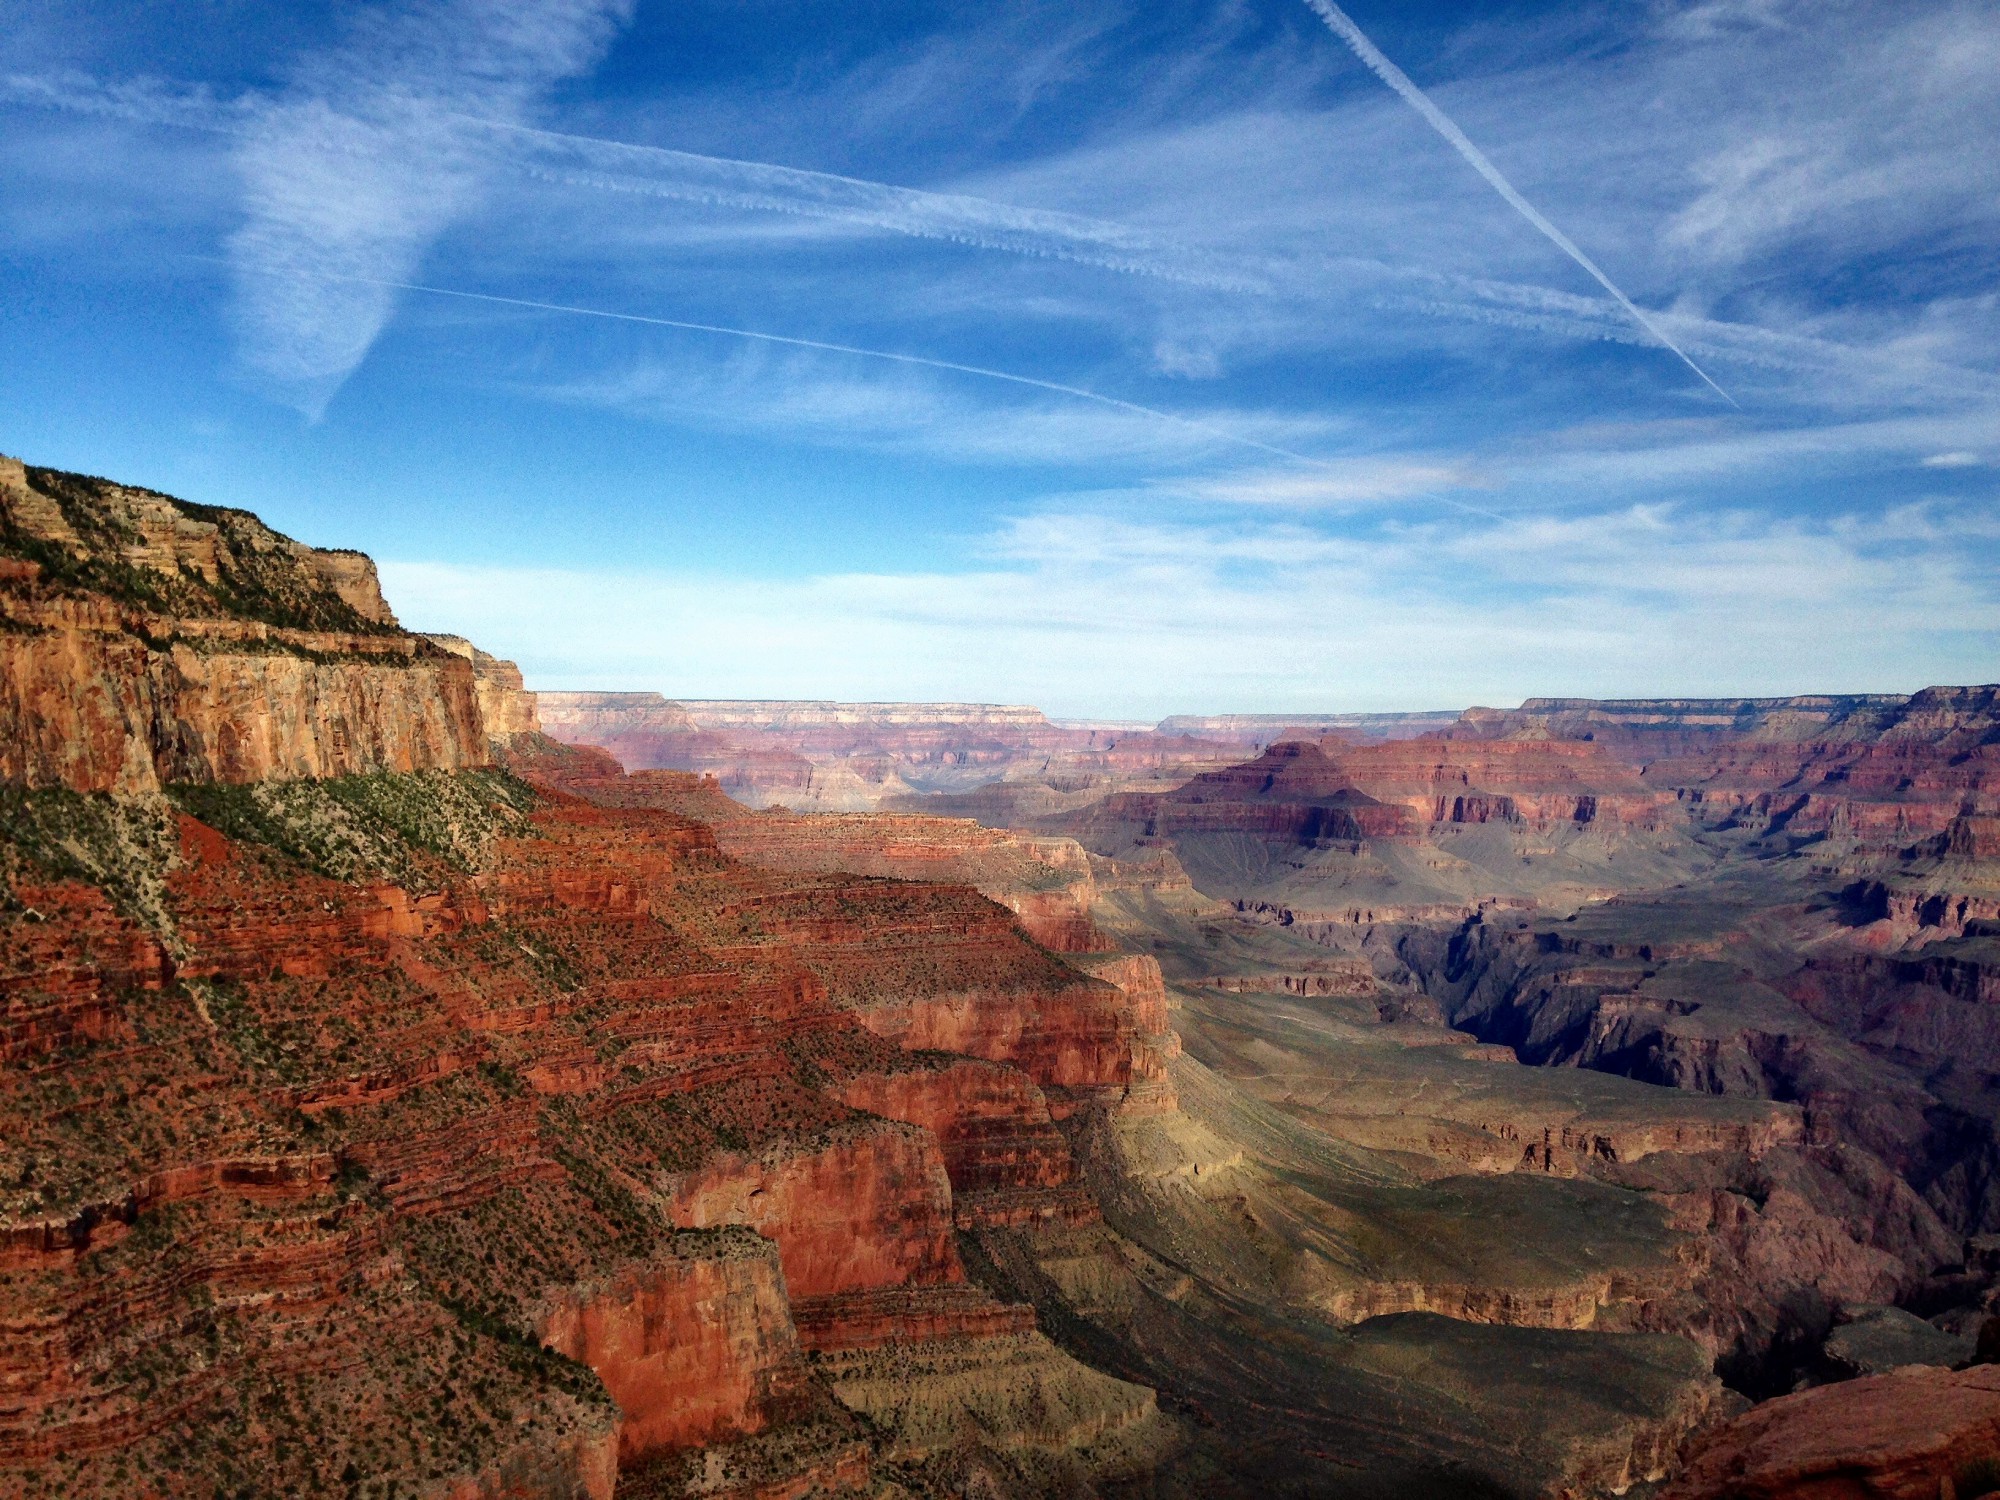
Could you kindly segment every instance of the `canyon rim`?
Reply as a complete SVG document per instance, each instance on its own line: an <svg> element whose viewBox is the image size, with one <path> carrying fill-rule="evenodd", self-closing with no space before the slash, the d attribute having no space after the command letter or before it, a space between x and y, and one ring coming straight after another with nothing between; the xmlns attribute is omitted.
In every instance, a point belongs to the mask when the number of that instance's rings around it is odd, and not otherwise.
<svg viewBox="0 0 2000 1500"><path fill-rule="evenodd" d="M9 460L0 465L0 712L6 726L4 1391L0 1483L9 1495L408 1494L444 1496L1925 1494L1980 1479L2000 1429L2000 1390L1982 1364L2000 1338L1999 1035L1990 1024L2000 952L2000 687L1742 700L1531 700L1515 710L1069 726L1021 706L670 701L651 693L543 693L465 638L405 631L363 556L302 546L247 515Z"/></svg>

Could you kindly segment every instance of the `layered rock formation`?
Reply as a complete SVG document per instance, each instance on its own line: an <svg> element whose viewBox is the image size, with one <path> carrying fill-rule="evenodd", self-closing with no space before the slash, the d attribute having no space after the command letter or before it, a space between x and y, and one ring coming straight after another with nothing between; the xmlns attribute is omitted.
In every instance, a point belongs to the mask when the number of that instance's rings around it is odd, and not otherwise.
<svg viewBox="0 0 2000 1500"><path fill-rule="evenodd" d="M1133 784L1171 786L1200 768L1237 759L1241 744L1151 733L1142 726L1052 724L1037 708L992 705L693 700L675 703L648 693L542 693L540 708L549 733L561 741L607 748L628 770L671 769L713 774L727 794L751 806L836 811L870 810L913 798L927 810L929 797L996 785L1009 795L1062 801L1089 787L1101 792Z"/></svg>
<svg viewBox="0 0 2000 1500"><path fill-rule="evenodd" d="M1261 1412L1308 1380L1364 1410L1351 1353L1276 1362L1253 1376L1219 1344L1215 1307L1261 1304L1271 1338L1296 1339L1301 1317L1342 1325L1428 1309L1491 1328L1672 1330L1751 1395L1838 1375L1852 1318L1895 1297L1972 1316L1985 1281L1954 1269L1987 1152L1968 1107L1988 1085L1971 1002L1983 993L1981 694L1943 691L1856 705L1783 704L1707 715L1680 704L1645 732L1610 719L1468 715L1446 732L1384 743L1330 735L1145 793L1086 787L1052 805L1007 784L909 806L960 807L1018 831L983 837L938 818L834 818L731 812L712 784L682 783L728 847L774 865L968 877L1025 913L1018 853L1072 835L1093 852L1064 895L1121 941L1170 955L1195 1058L1154 1057L1160 1103L1149 1112L1132 1082L1113 1125L1089 1130L1078 1166L1106 1216L969 1219L1006 1295L1025 1297L1115 1372L1236 1413L1244 1431L1275 1432ZM1582 1264L1551 1266L1511 1239L1437 1259L1464 1224L1509 1223L1547 1245L1635 1190L1663 1216L1582 1244ZM1647 1444L1619 1427L1605 1483L1657 1476L1717 1408L1693 1393ZM1437 1196L1360 1184L1390 1161ZM1170 1315L1141 1291L1150 1276L1187 1276ZM1554 1179L1503 1202L1470 1181ZM1851 808L1816 825L1790 786ZM1524 1062L1630 1075L1596 1082L1521 1069ZM1930 962L1894 950L1969 930ZM873 1023L892 1035L921 1036L890 1006ZM1934 1057L1929 1085L1911 1075L1911 1046ZM1292 1416L1293 1441L1331 1417Z"/></svg>
<svg viewBox="0 0 2000 1500"><path fill-rule="evenodd" d="M539 734L542 728L534 695L525 689L523 675L515 663L494 657L463 637L456 635L428 633L425 639L472 662L476 695L484 728L489 739L503 746L522 736Z"/></svg>
<svg viewBox="0 0 2000 1500"><path fill-rule="evenodd" d="M1156 729L1162 734L1182 734L1246 745L1259 751L1271 744L1332 736L1354 741L1403 740L1452 727L1461 717L1457 710L1403 713L1367 713L1174 715L1160 721Z"/></svg>
<svg viewBox="0 0 2000 1500"><path fill-rule="evenodd" d="M1995 1153L1980 1114L2000 1075L1987 899L1991 691L1735 706L1542 704L1398 741L1361 722L1269 749L966 706L716 704L524 693L518 672L459 639L401 632L362 559L289 543L249 517L43 470L0 470L5 748L0 870L0 1495L397 1494L445 1497L928 1495L1600 1495L1664 1480L1741 1399L1914 1357L1962 1354L1995 1299L2000 1253L1982 1239ZM1833 1468L1772 1467L1793 1407L1763 1406L1703 1448L1688 1485L1817 1484L1837 1470L1889 1485L1964 1460L1983 1417L1976 1373L1923 1377L1940 1441L1895 1444L1840 1416ZM785 784L807 805L929 797L893 815L748 809ZM937 815L940 791L1025 822L1018 831ZM611 739L642 768L541 734Z"/></svg>
<svg viewBox="0 0 2000 1500"><path fill-rule="evenodd" d="M1993 1299L1991 1271L1968 1270L1965 1238L1995 1226L1995 1053L1981 1014L1992 962L1987 912L2000 874L1984 842L2000 728L1993 688L1952 688L1899 697L1603 704L1536 700L1514 714L1472 710L1448 731L1396 743L1290 743L1166 794L1114 796L1024 826L1073 834L1097 855L1191 875L1195 889L1098 879L1124 917L1113 933L1173 954L1168 976L1201 988L1177 1020L1197 1055L1284 1111L1346 1140L1437 1162L1431 1171L1561 1171L1658 1192L1702 1247L1693 1281L1638 1317L1697 1337L1741 1390L1760 1396L1849 1372L1842 1322L1889 1301L1937 1321L1939 1348ZM1512 1062L1606 1073L1700 1096L1796 1103L1804 1113L1742 1130L1635 1097L1614 1108L1579 1082L1531 1088L1513 1076ZM1182 930L1211 901L1201 945Z"/></svg>
<svg viewBox="0 0 2000 1500"><path fill-rule="evenodd" d="M1981 1497L2000 1487L2000 1367L1984 1365L1959 1372L1914 1368L1773 1400L1714 1433L1698 1450L1686 1473L1662 1493L1669 1500L1784 1500L1806 1496L1838 1500L1932 1500L1941 1496Z"/></svg>
<svg viewBox="0 0 2000 1500"><path fill-rule="evenodd" d="M372 562L358 554L314 549L279 535L246 513L192 505L167 496L0 459L0 779L18 785L138 794L178 781L250 782L270 778L480 766L489 761L471 663L399 628L381 597Z"/></svg>
<svg viewBox="0 0 2000 1500"><path fill-rule="evenodd" d="M1596 1331L1636 1326L1689 1287L1696 1273L1666 1215L1613 1188L1567 1185L1595 1157L1766 1150L1799 1130L1783 1111L1690 1100L1648 1115L1634 1097L1591 1117L1545 1107L1536 1138L1574 1137L1549 1163L1522 1174L1524 1110L1494 1099L1486 1116L1512 1135L1505 1162L1445 1161L1419 1173L1403 1139L1382 1140L1400 1159L1345 1145L1326 1118L1279 1122L1181 1053L1157 961L1127 952L1080 952L1070 959L1107 983L1069 1003L1037 979L1018 989L1034 1009L1017 1009L1005 986L911 1006L852 982L838 937L820 948L815 967L872 1031L1008 1060L1021 1068L922 1051L891 1069L814 1054L827 1090L855 1107L932 1128L938 1138L970 1269L1006 1303L1030 1301L1070 1349L1115 1374L1230 1416L1166 1465L1193 1493L1224 1494L1253 1474L1281 1483L1326 1482L1316 1453L1332 1447L1364 1467L1353 1493L1445 1491L1454 1461L1525 1487L1609 1484L1669 1467L1675 1444L1714 1416L1718 1389L1696 1347L1672 1338L1641 1344ZM710 780L664 772L623 773L591 750L527 745L514 752L517 767L607 805L665 807L702 816L724 848L802 874L854 862L880 872L974 877L1004 901L1061 877L1079 900L1103 909L1094 868L1060 841L1014 836L937 818L751 812L728 805ZM1549 1384L1454 1405L1399 1439L1383 1436L1401 1402L1430 1399L1383 1376L1410 1341L1481 1370L1502 1367L1553 1329L1575 1342L1533 1348ZM900 1356L886 1308L881 1342L848 1334L848 1349L824 1367L844 1400L868 1401L871 1415L930 1432L942 1423L934 1393L898 1385L897 1369L938 1379L947 1367ZM1506 1403L1598 1385L1619 1389L1631 1408L1580 1415L1563 1438L1525 1458L1496 1459L1496 1433L1515 1419ZM1416 1322L1353 1346L1338 1330L1416 1308L1450 1313L1449 1332ZM1288 1353L1247 1380L1234 1350L1248 1319ZM732 1202L768 1181L732 1167L721 1196ZM1075 1050L1096 1024L1080 1003L1115 1023L1104 1048ZM1034 1024L1072 1039L1067 1051L1021 1045ZM1236 1478L1223 1473L1246 1445L1263 1455ZM1169 1311L1141 1289L1180 1283ZM1113 948L1086 912L1090 950ZM974 1379L955 1355L947 1390ZM1377 1107L1385 1118L1398 1107L1386 1085ZM1113 1426L1100 1439L1126 1444L1129 1429ZM1402 1109L1424 1092L1404 1081ZM989 983L1010 968L986 961Z"/></svg>
<svg viewBox="0 0 2000 1500"><path fill-rule="evenodd" d="M665 813L556 802L503 823L470 874L430 860L430 892L314 874L310 849L243 842L266 825L245 811L236 835L181 814L162 858L176 956L86 885L16 884L22 910L6 927L8 1270L0 1288L10 1326L0 1473L66 1493L171 1493L163 1474L228 1484L234 1472L336 1493L348 1465L438 1494L608 1494L613 1470L650 1473L693 1445L721 1445L771 1482L866 1476L874 1456L811 1366L807 1352L949 1344L962 1364L1017 1362L1035 1318L968 1283L954 1240L954 1170L979 1194L1065 1186L1069 1156L1032 1079L994 1062L912 1060L861 1025L841 997L886 973L916 1007L927 985L966 1004L955 970L1011 966L1048 1001L1071 989L1118 994L1051 965L994 908L961 890L756 872L728 861L704 826ZM1018 1009L1001 1030L1031 1061L1051 1056L1065 1086L1114 1088L1129 1071L1129 1054L1076 1078L1061 1043L1029 1043ZM1113 1426L1149 1420L1150 1396L1078 1372L1066 1378ZM912 1067L947 1086L898 1086ZM239 1392L253 1437L231 1424Z"/></svg>
<svg viewBox="0 0 2000 1500"><path fill-rule="evenodd" d="M1739 821L1792 839L1834 837L1879 852L1896 852L1927 836L1938 840L1933 853L1975 852L1983 823L2000 805L2000 687L1929 687L1915 694L1721 701L1591 702L1572 700L1530 700L1514 713L1471 709L1456 733L1505 740L1589 740L1637 769L1646 782L1696 806L1695 816L1707 822Z"/></svg>

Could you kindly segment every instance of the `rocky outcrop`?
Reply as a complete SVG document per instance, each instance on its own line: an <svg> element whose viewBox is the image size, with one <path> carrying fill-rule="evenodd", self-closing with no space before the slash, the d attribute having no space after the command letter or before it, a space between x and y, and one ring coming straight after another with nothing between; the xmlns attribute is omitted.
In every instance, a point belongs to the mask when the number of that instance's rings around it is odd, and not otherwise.
<svg viewBox="0 0 2000 1500"><path fill-rule="evenodd" d="M1959 1372L1928 1368L1907 1369L1781 1397L1754 1409L1715 1431L1699 1445L1683 1474L1663 1491L1663 1500L1790 1500L1807 1496L1829 1500L1937 1500L1941 1496L1986 1495L2000 1480L2000 1367L1985 1365Z"/></svg>
<svg viewBox="0 0 2000 1500"><path fill-rule="evenodd" d="M895 1066L859 1069L829 1081L828 1091L853 1108L929 1129L938 1140L951 1185L955 1222L963 1228L1056 1219L1084 1223L1098 1216L1096 1203L1078 1184L1068 1144L1055 1125L1042 1091L1018 1069L965 1058L945 1058L918 1054Z"/></svg>
<svg viewBox="0 0 2000 1500"><path fill-rule="evenodd" d="M537 1334L548 1347L594 1370L619 1408L617 1455L623 1466L651 1453L723 1442L792 1419L810 1404L811 1393L776 1252L768 1240L742 1230L670 1240L652 1260L625 1263L601 1283L568 1288L554 1297L538 1320Z"/></svg>
<svg viewBox="0 0 2000 1500"><path fill-rule="evenodd" d="M964 1276L952 1243L951 1190L935 1137L924 1130L879 1121L858 1120L829 1130L826 1139L780 1140L751 1158L724 1153L667 1186L668 1215L687 1228L744 1223L777 1242L789 1294L803 1300L882 1288L960 1282Z"/></svg>
<svg viewBox="0 0 2000 1500"><path fill-rule="evenodd" d="M154 493L0 460L0 777L16 785L139 794L175 781L227 782L485 765L489 760L471 663L398 629L379 592L372 563L358 554L320 551L280 536L246 513L195 506Z"/></svg>
<svg viewBox="0 0 2000 1500"><path fill-rule="evenodd" d="M516 663L496 658L459 635L429 633L423 638L473 663L476 694L483 724L489 739L504 746L523 736L538 735L542 732L535 695L526 691L522 673Z"/></svg>
<svg viewBox="0 0 2000 1500"><path fill-rule="evenodd" d="M931 1459L966 1448L968 1430L994 1435L971 1468L993 1493L1032 1493L1050 1486L1034 1461L1046 1452L1090 1454L1094 1467L1147 1470L1174 1442L1151 1389L1091 1370L1066 1357L1042 1335L1026 1330L980 1340L948 1339L844 1351L821 1359L817 1365L843 1403L862 1413L888 1435L888 1456L904 1462ZM981 1493L969 1486L957 1493Z"/></svg>

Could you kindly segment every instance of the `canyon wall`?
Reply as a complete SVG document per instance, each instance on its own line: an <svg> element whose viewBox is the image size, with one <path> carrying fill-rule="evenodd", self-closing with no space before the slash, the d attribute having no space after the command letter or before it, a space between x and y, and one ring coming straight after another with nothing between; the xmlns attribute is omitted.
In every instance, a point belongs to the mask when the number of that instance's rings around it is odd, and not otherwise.
<svg viewBox="0 0 2000 1500"><path fill-rule="evenodd" d="M1845 796L1959 810L1907 851L1853 838L1801 885L1619 905L1616 881L1667 891L1741 842L1767 875L1799 814L1729 812L1610 742L1471 717L1441 737L1366 743L1363 724L1269 749L973 705L673 704L651 695L526 695L516 671L459 639L402 632L362 558L290 543L249 517L46 470L0 470L6 794L0 808L0 1496L396 1492L459 1500L844 1493L1085 1495L1120 1486L1186 1494L1606 1494L1667 1477L1684 1446L1726 1413L1715 1361L1784 1338L1801 1287L1841 1299L1980 1295L1962 1237L1935 1200L1969 1191L1978 1153L1923 1181L1938 1131L1988 1086L1991 939L1972 906L1986 832L1979 694L1851 705ZM1897 926L1918 863L1961 901L1950 943ZM726 797L731 778L771 800L926 799L891 815L748 809ZM1022 832L932 814L1001 786L989 808L1041 809ZM1936 1076L1917 1087L1880 1064L1915 1052Z"/></svg>
<svg viewBox="0 0 2000 1500"><path fill-rule="evenodd" d="M1946 1344L1995 1308L1995 1287L1970 1246L2000 1223L2000 1151L1991 1101L2000 1058L1982 1012L1994 970L2000 871L1987 832L2000 791L2000 693L1967 686L1893 696L1608 703L1535 699L1517 711L1470 710L1452 727L1400 742L1294 741L1165 793L1113 795L1022 826L1076 837L1104 863L1135 874L1100 881L1127 919L1112 932L1128 945L1148 934L1174 956L1168 976L1201 992L1176 1021L1196 1055L1281 1110L1350 1141L1484 1171L1542 1170L1639 1185L1677 1198L1673 1220L1703 1244L1694 1281L1639 1318L1698 1338L1736 1388L1757 1397L1854 1372L1838 1350L1843 1320L1886 1302ZM1550 1083L1546 1096L1517 1076L1519 1063L1572 1076L1585 1071L1714 1100L1783 1102L1800 1113L1754 1126L1671 1122L1672 1107L1592 1098L1594 1083ZM1193 893L1151 883L1150 869L1186 870ZM1656 1150L1699 1165L1658 1165Z"/></svg>
<svg viewBox="0 0 2000 1500"><path fill-rule="evenodd" d="M426 632L424 639L471 662L480 714L488 739L504 745L521 736L541 734L542 730L535 695L526 690L522 673L516 664L490 655L462 636Z"/></svg>
<svg viewBox="0 0 2000 1500"><path fill-rule="evenodd" d="M1038 709L1000 705L697 700L673 702L645 693L540 693L543 722L557 740L607 749L629 770L685 770L714 775L725 792L749 806L821 811L865 811L915 798L914 806L930 812L929 799L1007 782L1034 796L1068 797L1083 789L1137 784L1170 786L1201 767L1225 764L1240 754L1240 744L1153 733L1140 726L1051 723Z"/></svg>
<svg viewBox="0 0 2000 1500"><path fill-rule="evenodd" d="M1452 727L1462 718L1458 709L1401 713L1347 713L1172 715L1160 721L1156 730L1162 734L1182 734L1242 744L1254 751L1285 741L1317 739L1330 736L1353 741L1401 740Z"/></svg>
<svg viewBox="0 0 2000 1500"><path fill-rule="evenodd" d="M1016 932L1007 913L963 889L755 870L727 859L705 826L661 811L595 808L554 791L534 813L503 823L472 872L431 860L423 894L376 879L334 880L230 831L180 815L161 857L177 958L94 888L65 882L16 884L19 915L0 924L7 1072L0 1082L5 1228L6 1405L0 1408L0 1493L167 1494L166 1473L227 1485L246 1463L315 1494L343 1470L404 1476L425 1494L477 1493L515 1435L548 1463L505 1494L607 1494L610 1450L620 1475L649 1473L699 1446L760 1464L776 1484L868 1479L870 1451L807 1355L953 1341L968 1369L1017 1361L1036 1317L969 1282L956 1247L957 1186L1018 1207L1036 1195L1087 1213L1039 1085L1004 1062L914 1058L875 1035L850 1003L888 981L909 1008L978 1006L964 973L1031 974L1042 998L1121 993L1060 967ZM1117 1083L1128 1050L1085 1078L1066 1068L1065 1010L1014 995L1004 976L994 987L1008 1049L1067 1084ZM1114 1427L1151 1406L1148 1393L1098 1384L1042 1342L1038 1364L1089 1391ZM272 1380L307 1393L256 1411L261 1437L230 1439L232 1400L261 1401ZM340 1409L339 1440L312 1437Z"/></svg>
<svg viewBox="0 0 2000 1500"><path fill-rule="evenodd" d="M251 782L273 778L481 766L490 763L472 664L400 629L381 597L372 562L358 554L314 549L280 536L246 513L191 505L160 494L0 461L0 778L19 785L134 794L182 781Z"/></svg>
<svg viewBox="0 0 2000 1500"><path fill-rule="evenodd" d="M1799 1120L1781 1109L1669 1095L1649 1110L1638 1085L1596 1111L1512 1097L1503 1085L1455 1117L1449 1101L1467 1087L1429 1074L1381 1086L1373 1131L1354 1115L1301 1117L1296 1140L1251 1117L1182 1051L1161 967L1099 929L1101 861L1081 859L1069 842L918 815L803 814L732 806L711 779L659 770L625 775L608 757L584 748L525 745L514 753L521 770L607 806L652 806L702 818L723 850L767 868L818 874L849 865L880 875L974 880L994 899L1033 913L1021 897L1053 883L1072 895L1089 941L1064 959L1115 989L1068 1000L1031 966L980 960L983 993L967 994L885 890L863 928L897 938L940 988L918 1005L889 970L858 980L839 930L815 927L811 908L765 909L761 925L819 934L812 963L833 997L886 1040L982 1053L999 1063L918 1050L891 1067L814 1053L823 1088L850 1105L935 1132L958 1227L989 1286L996 1261L1022 1267L981 1324L1019 1298L1086 1349L1112 1373L1230 1409L1230 1441L1273 1429L1264 1401L1288 1404L1283 1431L1321 1421L1405 1486L1468 1438L1457 1413L1394 1445L1363 1435L1378 1417L1369 1376L1340 1343L1245 1379L1222 1328L1254 1316L1278 1344L1297 1340L1299 1318L1365 1327L1425 1309L1469 1329L1464 1357L1502 1360L1509 1341L1544 1330L1568 1331L1580 1342L1554 1354L1557 1385L1634 1380L1622 1345L1597 1329L1671 1324L1686 1330L1698 1249L1643 1212L1615 1228L1596 1219L1617 1197L1566 1199L1561 1188L1611 1165L1672 1158L1681 1171L1706 1157L1767 1159L1798 1144ZM1717 1413L1695 1348L1670 1341L1672 1376L1637 1399L1646 1421L1576 1416L1607 1481L1671 1468L1676 1445ZM911 1281L884 1294L838 1297L844 1331L822 1332L817 1299L800 1312L806 1345L841 1358L834 1383L851 1397L908 1405L888 1380L847 1360L894 1344L889 1332L959 1313ZM1357 1100L1350 1054L1301 1056L1298 1074L1279 1074L1263 1040L1243 1064L1293 1109L1304 1081L1341 1069L1330 1096ZM699 1184L702 1201L783 1220L792 1210L752 1207L751 1193L785 1193L766 1167L742 1162ZM1195 1308L1155 1327L1130 1277L1157 1254L1199 1280L1174 1295ZM1396 1153L1361 1170L1385 1192L1329 1168L1316 1126ZM1553 1188L1488 1197L1453 1180L1468 1170ZM1302 1419L1295 1407L1302 1387L1339 1392L1326 1415ZM1403 1163L1436 1155L1435 1190L1403 1176ZM1551 1451L1526 1461L1519 1474L1570 1473ZM1103 1045L1091 1046L1096 1014L1114 1018ZM1025 1046L1024 1023L1064 1041ZM1086 1080L1072 1087L1062 1069L1081 1064ZM1136 1353L1172 1347L1172 1360ZM1491 1151L1463 1150L1477 1134Z"/></svg>

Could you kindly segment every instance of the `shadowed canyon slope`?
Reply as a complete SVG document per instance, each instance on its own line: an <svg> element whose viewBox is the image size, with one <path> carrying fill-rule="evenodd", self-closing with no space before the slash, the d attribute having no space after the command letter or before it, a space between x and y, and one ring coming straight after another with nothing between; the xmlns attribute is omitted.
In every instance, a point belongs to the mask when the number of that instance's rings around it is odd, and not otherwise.
<svg viewBox="0 0 2000 1500"><path fill-rule="evenodd" d="M1711 1253L1698 1294L1718 1371L1753 1398L1910 1364L1963 1362L1992 1306L1999 1064L1989 1036L2000 874L1991 830L2000 807L2000 714L1992 686L1888 696L1713 702L1531 702L1516 712L1472 710L1449 730L1402 742L1294 741L1165 793L1116 793L1021 826L1080 839L1106 870L1132 871L1099 906L1100 921L1126 944L1148 945L1191 992L1174 1019L1192 1053L1278 1107L1352 1140L1504 1161L1520 1137L1491 1127L1497 1095L1528 1111L1518 1068L1497 1086L1467 1082L1451 1048L1389 1049L1366 1040L1377 1016L1453 1029L1457 1049L1548 1069L1546 1132L1520 1141L1531 1158L1585 1160L1612 1180L1701 1195ZM1599 1077L1637 1081L1705 1100L1779 1101L1798 1109L1796 1134L1669 1169L1640 1142L1680 1128L1655 1104L1637 1129L1596 1092ZM1935 1491L1967 1457L1962 1443L1911 1468ZM1417 1079L1429 1097L1422 1123L1404 1113ZM1876 1461L1903 1462L1878 1430Z"/></svg>
<svg viewBox="0 0 2000 1500"><path fill-rule="evenodd" d="M1025 708L676 702L647 695L527 694L516 669L457 637L403 632L360 556L305 548L242 514L19 465L0 469L0 713L7 715L0 953L0 1495L659 1496L1552 1496L1771 1493L1854 1455L1894 1481L1971 1475L1993 1423L1978 1354L1997 1269L1992 1179L1992 690L1729 706L1529 704L1516 713L1307 720L1308 739L1232 718L1150 729L1060 726ZM1844 1417L1873 1381L1937 1430L1928 1446Z"/></svg>

